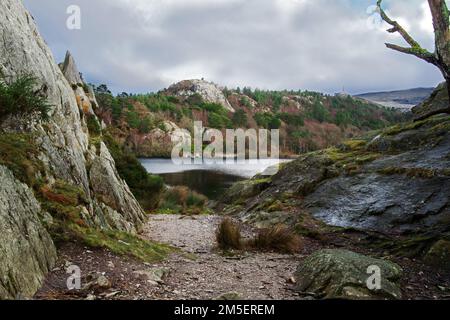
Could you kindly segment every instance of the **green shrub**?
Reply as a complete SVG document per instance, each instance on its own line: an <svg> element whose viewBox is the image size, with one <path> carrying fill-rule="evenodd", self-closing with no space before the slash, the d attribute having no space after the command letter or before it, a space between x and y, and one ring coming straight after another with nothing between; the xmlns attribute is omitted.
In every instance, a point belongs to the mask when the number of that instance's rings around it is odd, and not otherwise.
<svg viewBox="0 0 450 320"><path fill-rule="evenodd" d="M125 153L109 134L104 134L104 141L108 147L113 158L114 158L119 175L125 180L133 193L144 209L149 210L155 209L158 205L159 197L163 189L164 185L162 178L158 176L149 174L136 157L129 153Z"/></svg>
<svg viewBox="0 0 450 320"><path fill-rule="evenodd" d="M46 98L37 93L36 88L37 81L34 77L27 75L20 77L12 83L8 84L0 80L0 120L10 115L38 114L44 120L48 119L48 113L51 107L48 103Z"/></svg>
<svg viewBox="0 0 450 320"><path fill-rule="evenodd" d="M177 186L169 188L165 191L157 211L157 213L168 214L176 214L193 215L209 213L206 207L208 201L207 197L189 189L188 187L182 186Z"/></svg>
<svg viewBox="0 0 450 320"><path fill-rule="evenodd" d="M218 113L210 112L208 115L208 126L212 128L218 129L231 128L232 124L229 118L228 117Z"/></svg>
<svg viewBox="0 0 450 320"><path fill-rule="evenodd" d="M102 131L101 126L96 116L92 115L88 115L87 118L87 124L89 132L89 134L93 136L97 136L101 134Z"/></svg>
<svg viewBox="0 0 450 320"><path fill-rule="evenodd" d="M247 115L244 110L240 109L241 110L238 110L233 114L232 121L235 128L246 128L248 125L248 119Z"/></svg>

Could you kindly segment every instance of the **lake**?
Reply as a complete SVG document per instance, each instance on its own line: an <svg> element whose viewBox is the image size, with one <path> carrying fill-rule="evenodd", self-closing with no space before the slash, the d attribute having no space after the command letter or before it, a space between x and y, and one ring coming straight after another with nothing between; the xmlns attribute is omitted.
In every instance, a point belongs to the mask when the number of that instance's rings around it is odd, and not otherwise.
<svg viewBox="0 0 450 320"><path fill-rule="evenodd" d="M140 161L149 173L160 175L164 180L167 185L176 186L186 186L204 195L213 200L218 198L227 189L236 182L248 179L258 174L279 163L286 162L290 160L276 160L272 159L252 160L251 163L247 161L237 161L233 164L201 164L197 165L191 164L177 165L173 163L171 159L140 159Z"/></svg>

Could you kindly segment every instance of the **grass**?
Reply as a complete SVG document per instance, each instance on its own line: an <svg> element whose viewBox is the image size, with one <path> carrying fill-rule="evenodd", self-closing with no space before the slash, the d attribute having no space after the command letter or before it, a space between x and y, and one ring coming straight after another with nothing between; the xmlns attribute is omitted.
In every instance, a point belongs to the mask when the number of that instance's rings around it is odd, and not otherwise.
<svg viewBox="0 0 450 320"><path fill-rule="evenodd" d="M283 225L277 225L271 228L261 229L255 237L247 243L249 247L259 251L271 251L289 254L296 253L301 249L302 245L301 241L299 236L294 233L291 229Z"/></svg>
<svg viewBox="0 0 450 320"><path fill-rule="evenodd" d="M167 190L162 194L162 198L158 207L153 213L160 214L174 214L193 215L208 214L209 210L206 206L208 202L208 198L207 197L189 189L188 187L182 186L176 186L165 189Z"/></svg>
<svg viewBox="0 0 450 320"><path fill-rule="evenodd" d="M128 255L137 258L142 261L151 263L152 262L160 261L166 258L168 254L174 251L175 249L167 245L147 241L128 233L117 231L100 231L93 229L86 229L76 228L76 231L79 232L82 239L88 246L96 248L106 248L115 253L121 255Z"/></svg>
<svg viewBox="0 0 450 320"><path fill-rule="evenodd" d="M240 225L236 223L230 218L225 218L221 223L218 228L216 234L216 239L218 246L221 250L239 250L243 249L243 243L241 233L241 229Z"/></svg>
<svg viewBox="0 0 450 320"><path fill-rule="evenodd" d="M115 230L100 230L90 227L84 219L80 206L87 203L84 192L79 188L61 181L57 181L53 186L46 185L42 186L39 191L39 199L43 208L51 214L53 219L52 223L46 226L55 242L63 242L75 240L81 241L90 247L99 248L105 248L116 254L132 256L145 262L150 262L159 261L165 258L167 254L173 251L171 247L144 240L132 234Z"/></svg>
<svg viewBox="0 0 450 320"><path fill-rule="evenodd" d="M218 227L216 234L216 239L219 249L226 251L231 250L251 250L267 252L268 251L290 254L298 252L302 247L302 243L300 237L291 229L283 225L277 225L273 227L259 230L255 237L247 240L243 240L241 232L241 227L239 223L235 222L230 218L225 218Z"/></svg>
<svg viewBox="0 0 450 320"><path fill-rule="evenodd" d="M35 144L35 140L32 134L6 133L0 133L0 165L3 165L9 168L14 174L16 178L32 187L33 187L38 183L40 172L43 172L43 166L40 161L36 160L39 154L38 148Z"/></svg>

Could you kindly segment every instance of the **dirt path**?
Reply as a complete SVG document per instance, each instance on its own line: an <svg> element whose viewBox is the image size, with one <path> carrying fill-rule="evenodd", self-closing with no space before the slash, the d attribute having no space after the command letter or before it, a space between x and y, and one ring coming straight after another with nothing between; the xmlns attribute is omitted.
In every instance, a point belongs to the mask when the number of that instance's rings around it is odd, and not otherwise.
<svg viewBox="0 0 450 320"><path fill-rule="evenodd" d="M169 244L181 250L172 254L164 261L152 264L145 263L129 257L114 254L107 250L88 248L78 243L68 243L59 248L59 255L56 268L48 275L42 288L36 295L35 299L164 299L180 299L184 300L215 299L225 294L232 294L242 299L295 299L299 298L293 290L290 281L302 257L298 256L264 253L244 253L238 256L227 257L215 250L215 232L221 218L216 216L185 217L176 215L158 215L150 217L141 236L149 240ZM81 271L81 290L68 290L66 268L76 265Z"/></svg>
<svg viewBox="0 0 450 320"><path fill-rule="evenodd" d="M215 231L221 218L214 216L184 217L175 215L159 215L151 218L144 229L143 236L152 240L170 244L195 255L196 259L190 260L178 255L174 255L160 265L171 271L165 281L165 293L156 296L156 298L167 299L213 299L228 293L235 293L244 299L292 299L297 298L289 281L298 265L299 257L297 256L267 253L248 253L235 257L225 257L215 250Z"/></svg>

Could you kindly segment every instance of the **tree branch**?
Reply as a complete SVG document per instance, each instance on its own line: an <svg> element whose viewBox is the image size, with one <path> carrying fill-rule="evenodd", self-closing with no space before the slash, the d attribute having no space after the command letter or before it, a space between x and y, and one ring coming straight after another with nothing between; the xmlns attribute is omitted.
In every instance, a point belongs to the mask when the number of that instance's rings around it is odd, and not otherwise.
<svg viewBox="0 0 450 320"><path fill-rule="evenodd" d="M438 60L435 56L435 55L422 48L411 48L399 46L394 44L386 43L386 47L393 50L401 52L406 54L413 55L429 63L436 65L438 65Z"/></svg>
<svg viewBox="0 0 450 320"><path fill-rule="evenodd" d="M387 23L393 27L387 30L390 33L394 33L398 32L403 38L410 46L410 48L400 46L392 44L386 44L387 47L393 50L401 52L407 54L413 55L437 66L438 60L434 54L421 47L419 43L415 40L409 34L398 22L391 19L382 8L381 5L383 0L377 0L377 6L382 19ZM432 1L437 1L435 0L429 0Z"/></svg>

